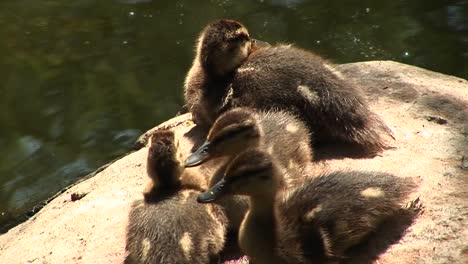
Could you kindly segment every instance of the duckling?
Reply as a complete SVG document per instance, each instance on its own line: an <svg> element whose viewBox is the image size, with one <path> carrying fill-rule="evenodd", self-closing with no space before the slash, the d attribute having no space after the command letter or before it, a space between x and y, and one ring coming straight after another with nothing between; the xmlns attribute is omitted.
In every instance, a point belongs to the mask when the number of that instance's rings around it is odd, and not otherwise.
<svg viewBox="0 0 468 264"><path fill-rule="evenodd" d="M144 193L144 196L147 202L151 202L149 199L162 196L163 194L168 195L178 191L183 187L186 188L190 188L199 190L206 189L208 183L206 178L194 171L185 171L183 160L183 155L179 150L179 141L175 136L174 132L169 130L157 130L150 137L147 160L147 174L151 180Z"/></svg>
<svg viewBox="0 0 468 264"><path fill-rule="evenodd" d="M184 91L186 107L192 114L193 121L199 125L210 126L214 121L217 113L222 106L223 97L225 97L233 72L248 56L252 48L252 44L246 28L238 21L224 19L208 25L200 35L196 49L196 55L193 64L186 77L184 85Z"/></svg>
<svg viewBox="0 0 468 264"><path fill-rule="evenodd" d="M198 182L202 177L184 169L182 156L178 150L178 142L173 132L168 131L156 131L151 138L147 162L147 172L152 181L148 191L144 192L144 199L135 201L132 206L129 216L129 223L127 228L126 249L128 253L125 263L218 263L218 256L224 246L228 222L224 211L219 205L213 204L208 206L197 203L196 198L201 192Z"/></svg>
<svg viewBox="0 0 468 264"><path fill-rule="evenodd" d="M224 113L218 118L210 129L205 142L193 153L185 160L185 167L197 166L209 160L219 157L232 157L249 148L260 148L274 154L277 158L278 162L284 167L290 169L301 169L312 161L312 154L309 131L296 117L284 111L273 111L263 112L243 107L232 109Z"/></svg>
<svg viewBox="0 0 468 264"><path fill-rule="evenodd" d="M179 143L172 131L168 130L158 130L151 135L149 144L147 160L147 174L151 180L144 194L145 199L150 203L149 199L157 197L157 194L164 192L174 192L181 188L181 180L179 176L185 168L180 161L180 153L178 153L178 147Z"/></svg>
<svg viewBox="0 0 468 264"><path fill-rule="evenodd" d="M348 172L340 171L328 173L305 180L302 185L287 189L283 181L283 174L274 157L270 154L257 149L251 149L242 153L232 160L227 167L224 178L208 190L199 195L197 200L202 203L210 203L225 195L244 195L250 197L250 208L243 221L239 231L239 244L244 253L250 257L252 263L319 263L339 260L346 257L345 252L350 247L362 242L382 221L396 213L400 208L403 201L415 187L413 182L384 173L362 172Z"/></svg>
<svg viewBox="0 0 468 264"><path fill-rule="evenodd" d="M219 114L231 108L242 106L265 110L276 109L290 112L298 116L314 133L314 143L339 142L351 143L369 150L380 150L387 146L385 139L386 135L393 137L391 131L379 117L371 111L358 88L352 83L346 80L331 64L313 53L288 45L281 45L252 48L252 41L246 28L237 21L223 19L212 23L205 27L199 38L194 62L185 79L185 101L196 125L207 126L211 125Z"/></svg>

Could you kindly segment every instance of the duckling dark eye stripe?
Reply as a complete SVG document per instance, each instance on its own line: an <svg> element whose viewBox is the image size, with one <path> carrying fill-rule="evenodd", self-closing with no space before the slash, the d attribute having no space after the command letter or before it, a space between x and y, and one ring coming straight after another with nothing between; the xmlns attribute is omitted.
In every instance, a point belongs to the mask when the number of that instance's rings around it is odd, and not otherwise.
<svg viewBox="0 0 468 264"><path fill-rule="evenodd" d="M235 176L234 176L228 179L232 182L232 181L236 181L240 179L249 178L260 173L265 171L265 168L258 168L254 169L247 169L243 171L242 171Z"/></svg>
<svg viewBox="0 0 468 264"><path fill-rule="evenodd" d="M234 128L229 130L224 133L213 139L212 143L217 144L215 143L219 143L219 142L234 136L234 135L243 133L243 132L247 131L252 128L249 126L239 126L241 127Z"/></svg>

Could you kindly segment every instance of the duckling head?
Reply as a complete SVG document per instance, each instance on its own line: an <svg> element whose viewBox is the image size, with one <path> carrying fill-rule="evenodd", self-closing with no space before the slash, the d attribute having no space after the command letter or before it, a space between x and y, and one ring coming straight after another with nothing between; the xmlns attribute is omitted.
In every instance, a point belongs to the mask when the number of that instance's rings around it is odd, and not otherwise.
<svg viewBox="0 0 468 264"><path fill-rule="evenodd" d="M182 162L182 156L178 149L179 143L175 136L173 131L167 130L160 130L154 132L150 139L150 141L147 159L147 172L150 178L158 182L165 183L171 183L178 180L180 175L184 169Z"/></svg>
<svg viewBox="0 0 468 264"><path fill-rule="evenodd" d="M197 58L204 69L211 73L219 76L223 76L233 71L247 58L251 51L252 47L252 41L245 26L235 20L222 19L209 24L203 30L199 38L197 48Z"/></svg>
<svg viewBox="0 0 468 264"><path fill-rule="evenodd" d="M199 165L207 161L218 157L233 156L245 150L245 149L258 146L260 142L261 130L255 117L251 110L240 108L238 108L225 113L218 118L212 126L208 134L206 141L193 153L186 159L185 164L186 167L191 167Z"/></svg>
<svg viewBox="0 0 468 264"><path fill-rule="evenodd" d="M226 195L244 195L252 197L263 198L269 199L274 196L276 192L281 185L281 179L277 176L276 169L273 163L273 159L271 155L258 149L251 149L240 154L230 162L226 169L224 177L217 183L208 190L202 193L198 196L197 201L201 203L208 203L213 202Z"/></svg>

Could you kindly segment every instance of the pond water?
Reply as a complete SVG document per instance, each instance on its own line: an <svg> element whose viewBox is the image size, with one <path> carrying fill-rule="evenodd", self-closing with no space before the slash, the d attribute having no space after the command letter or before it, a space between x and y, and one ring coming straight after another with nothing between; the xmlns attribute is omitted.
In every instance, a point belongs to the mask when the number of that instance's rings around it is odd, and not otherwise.
<svg viewBox="0 0 468 264"><path fill-rule="evenodd" d="M193 58L193 46L198 33L207 22L220 18L232 18L243 22L250 30L252 36L272 43L279 42L293 43L316 52L338 63L372 60L394 60L461 77L468 78L468 1L390 0L329 0L325 1L301 0L216 0L208 1L140 0L88 0L72 1L50 0L1 0L0 6L0 226L2 231L6 230L35 205L104 164L130 150L136 138L146 130L175 115L183 102L182 93L183 80Z"/></svg>

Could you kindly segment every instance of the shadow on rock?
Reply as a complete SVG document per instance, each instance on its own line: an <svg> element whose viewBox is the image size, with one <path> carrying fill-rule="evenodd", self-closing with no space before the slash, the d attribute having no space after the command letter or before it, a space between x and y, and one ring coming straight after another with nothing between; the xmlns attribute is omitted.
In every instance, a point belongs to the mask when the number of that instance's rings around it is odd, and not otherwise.
<svg viewBox="0 0 468 264"><path fill-rule="evenodd" d="M370 151L360 146L352 144L338 143L333 144L332 142L328 144L320 145L314 149L314 161L316 162L326 160L338 159L338 160L347 158L358 159L365 159L372 158L378 156L381 152L386 150L380 150ZM390 149L394 147L389 147L385 149Z"/></svg>
<svg viewBox="0 0 468 264"><path fill-rule="evenodd" d="M209 129L206 127L204 127L197 125L192 128L186 133L183 135L187 138L193 143L193 148L189 151L193 152L197 150L200 145L204 142Z"/></svg>
<svg viewBox="0 0 468 264"><path fill-rule="evenodd" d="M464 102L452 96L435 93L430 93L432 94L423 95L420 99L418 103L423 107L433 112L434 114L441 115L446 118L450 121L459 123L464 124L468 124L468 105Z"/></svg>
<svg viewBox="0 0 468 264"><path fill-rule="evenodd" d="M385 220L375 232L364 242L350 249L348 253L349 258L342 263L351 264L371 264L379 255L383 253L392 245L398 242L404 235L409 226L411 226L417 217L421 212L420 204L418 204L418 208L400 209L396 214ZM415 200L419 202L419 199Z"/></svg>

